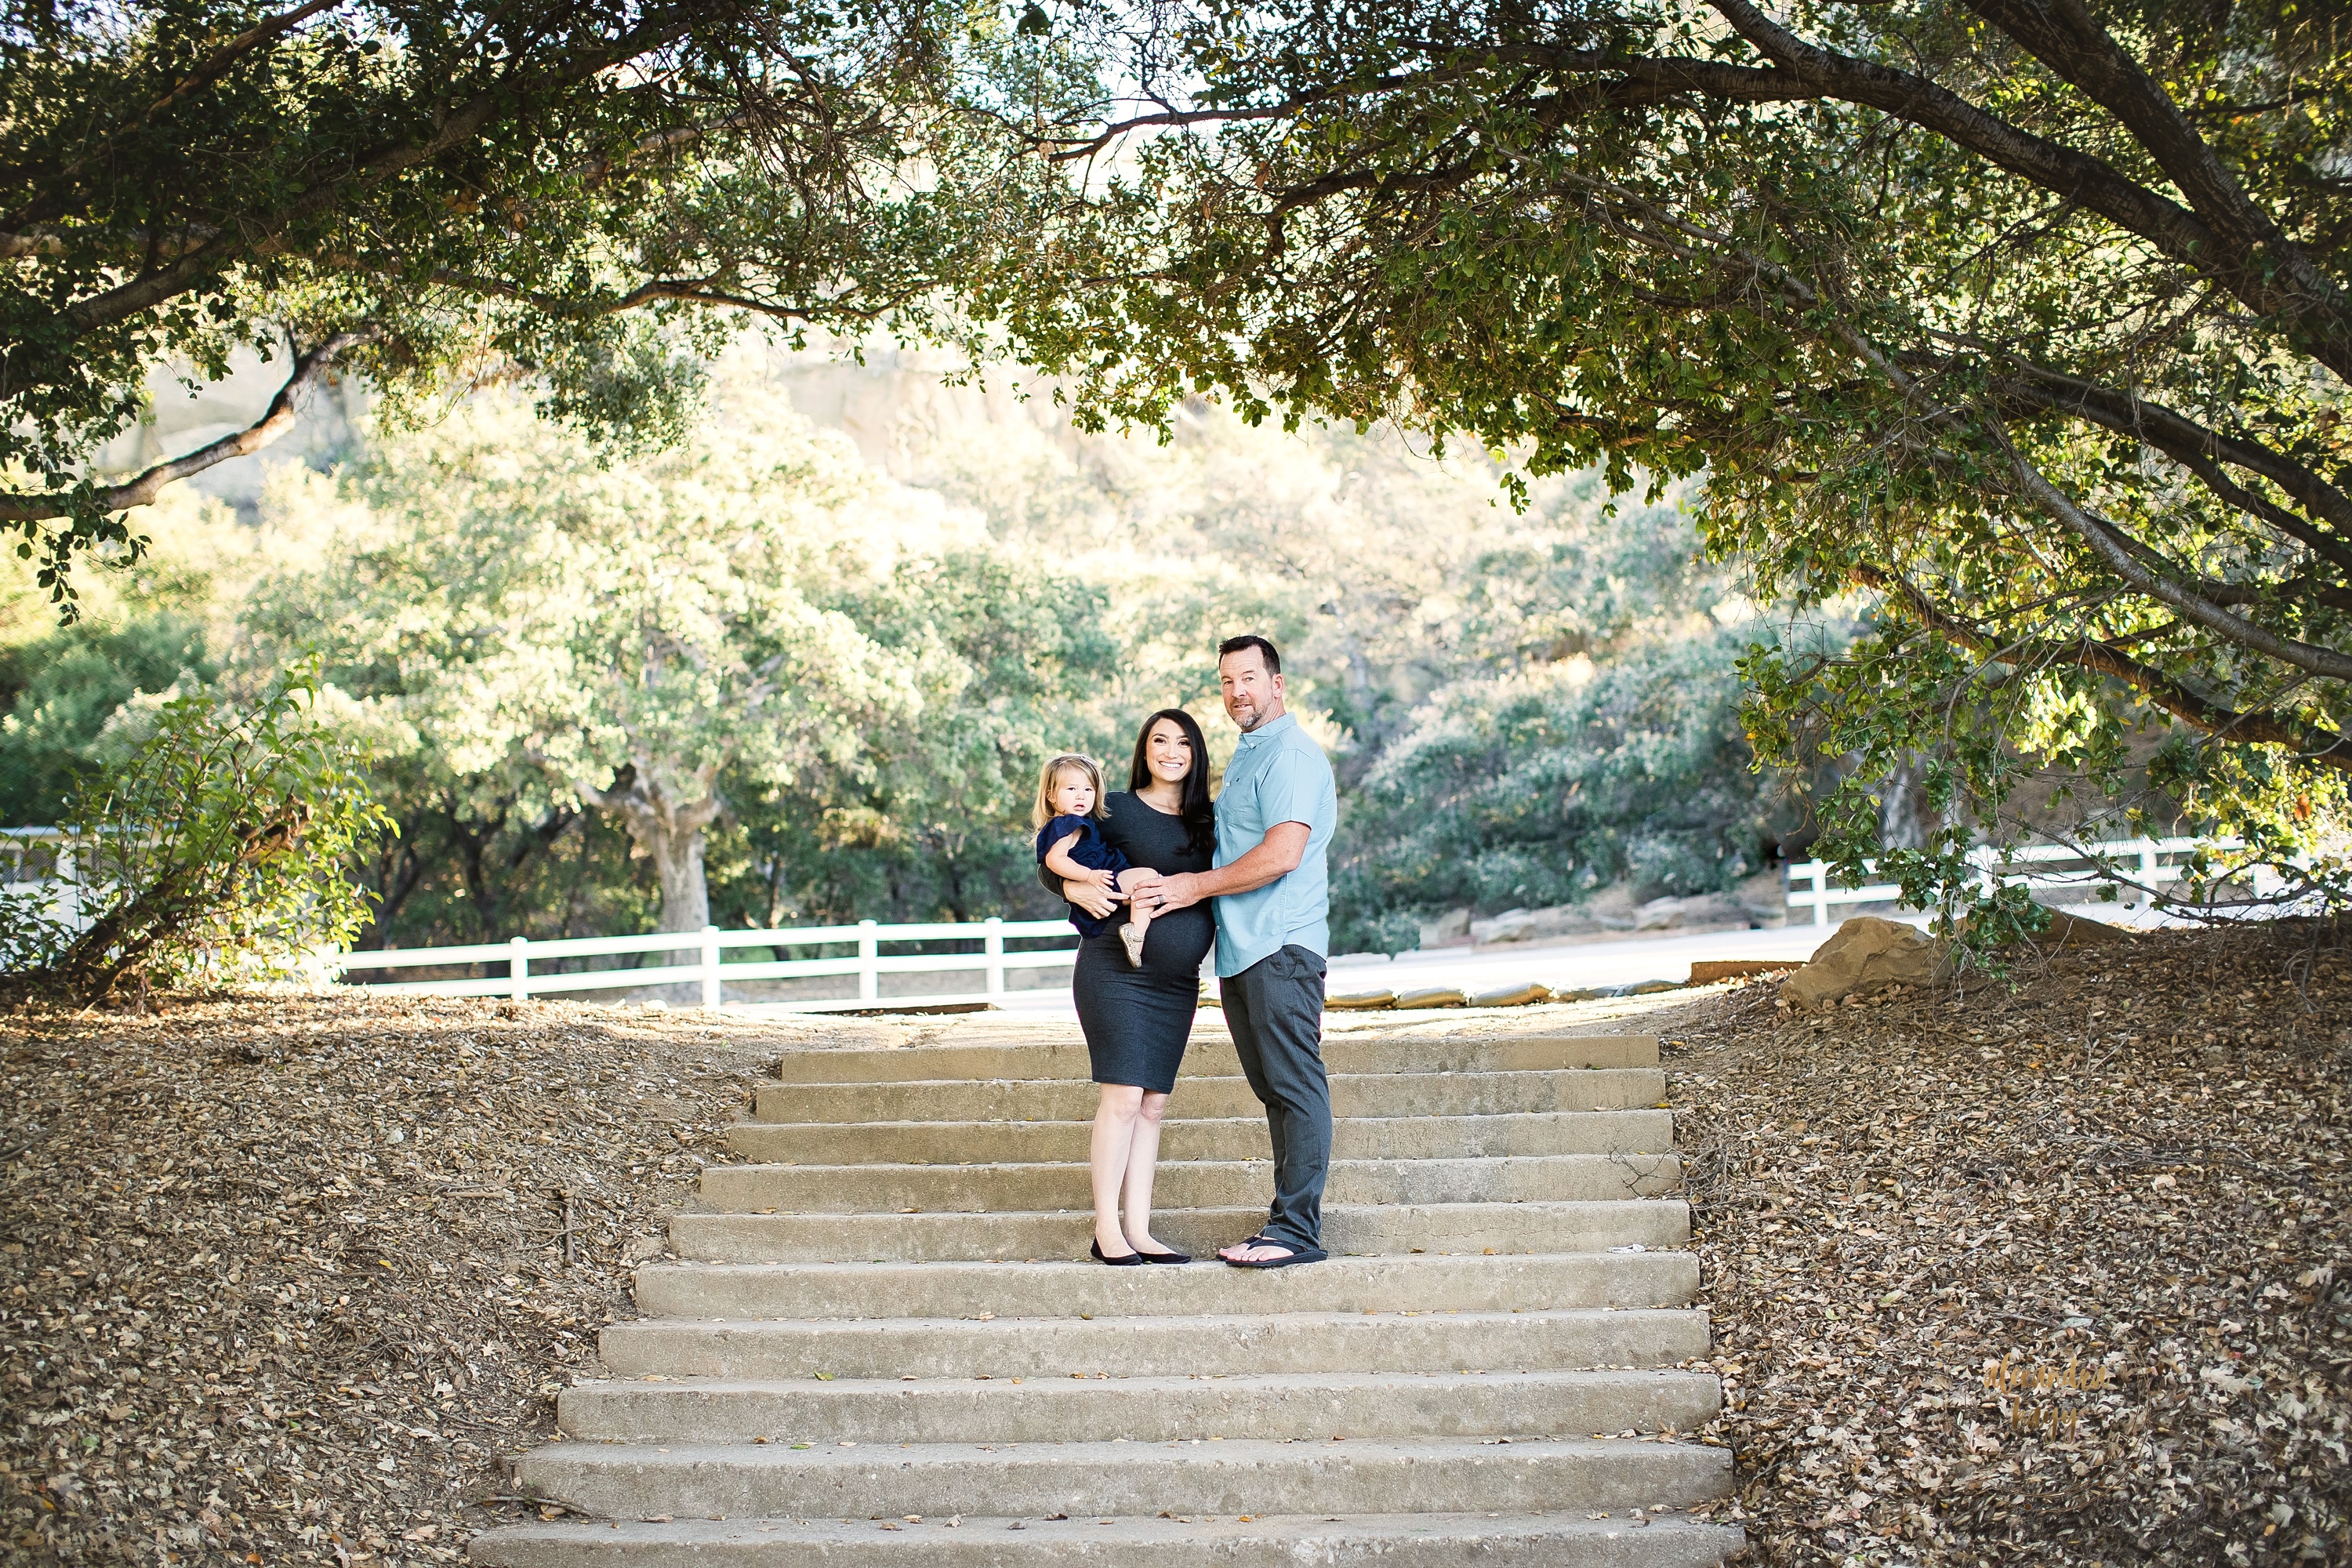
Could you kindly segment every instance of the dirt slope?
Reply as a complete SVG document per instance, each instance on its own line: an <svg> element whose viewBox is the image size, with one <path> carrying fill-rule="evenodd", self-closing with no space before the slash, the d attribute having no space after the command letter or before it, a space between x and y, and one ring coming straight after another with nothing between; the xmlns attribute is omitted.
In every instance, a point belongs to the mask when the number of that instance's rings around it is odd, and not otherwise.
<svg viewBox="0 0 2352 1568"><path fill-rule="evenodd" d="M2254 936L2168 935L2017 966L2012 981L1801 1014L1775 1007L1768 985L1653 1017L1675 1043L1666 1053L1729 1410L1715 1429L1739 1450L1740 1518L1767 1563L2352 1563L2352 963L2307 929Z"/></svg>
<svg viewBox="0 0 2352 1568"><path fill-rule="evenodd" d="M425 1563L452 1561L500 1486L499 1458L542 1438L562 1379L592 1362L597 1329L627 1310L628 1258L658 1248L664 1217L744 1104L744 1087L808 1033L552 1005L294 1000L171 1006L156 1016L23 1015L0 1019L7 1092L0 1139L0 1521L9 1563Z"/></svg>

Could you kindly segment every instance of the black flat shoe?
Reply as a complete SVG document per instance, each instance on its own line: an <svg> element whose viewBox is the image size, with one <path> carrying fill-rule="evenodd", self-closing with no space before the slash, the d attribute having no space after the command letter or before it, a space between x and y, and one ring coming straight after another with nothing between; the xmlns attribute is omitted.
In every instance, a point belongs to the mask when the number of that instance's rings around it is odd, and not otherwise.
<svg viewBox="0 0 2352 1568"><path fill-rule="evenodd" d="M1139 1249L1139 1255L1147 1264L1171 1265L1188 1264L1193 1260L1191 1255L1174 1251L1160 1252L1143 1252Z"/></svg>
<svg viewBox="0 0 2352 1568"><path fill-rule="evenodd" d="M1131 1252L1123 1256L1113 1257L1105 1255L1101 1249L1098 1241L1090 1242L1090 1253L1095 1259L1107 1265L1117 1267L1139 1266L1147 1262L1147 1256L1139 1252Z"/></svg>

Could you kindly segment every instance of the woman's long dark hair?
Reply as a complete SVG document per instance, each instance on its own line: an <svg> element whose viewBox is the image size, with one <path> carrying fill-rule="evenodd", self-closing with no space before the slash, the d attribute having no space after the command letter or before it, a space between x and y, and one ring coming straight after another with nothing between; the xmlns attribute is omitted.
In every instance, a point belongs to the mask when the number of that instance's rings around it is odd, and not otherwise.
<svg viewBox="0 0 2352 1568"><path fill-rule="evenodd" d="M1149 741L1154 727L1163 720L1172 721L1181 730L1191 749L1192 763L1181 784L1181 816L1186 826L1188 848L1198 855L1214 853L1213 809L1209 789L1210 763L1204 735L1193 717L1180 708L1160 709L1148 717L1139 731L1131 762L1129 792L1140 792L1155 781L1148 766Z"/></svg>

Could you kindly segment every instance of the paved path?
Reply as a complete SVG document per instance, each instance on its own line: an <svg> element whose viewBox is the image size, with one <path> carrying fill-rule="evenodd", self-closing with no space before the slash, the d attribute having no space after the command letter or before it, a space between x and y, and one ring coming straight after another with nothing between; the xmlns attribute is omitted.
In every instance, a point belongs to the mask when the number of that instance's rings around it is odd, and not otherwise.
<svg viewBox="0 0 2352 1568"><path fill-rule="evenodd" d="M1806 926L1587 939L1440 949L1403 953L1392 959L1361 955L1344 957L1332 963L1328 984L1331 994L1444 986L1471 990L1495 990L1532 982L1560 990L1600 987L1657 979L1684 982L1694 960L1806 960L1834 928ZM1066 982L1051 988L1011 994L1005 1000L1005 1010L1031 1016L1073 1018ZM1906 917L1923 927L1927 916Z"/></svg>

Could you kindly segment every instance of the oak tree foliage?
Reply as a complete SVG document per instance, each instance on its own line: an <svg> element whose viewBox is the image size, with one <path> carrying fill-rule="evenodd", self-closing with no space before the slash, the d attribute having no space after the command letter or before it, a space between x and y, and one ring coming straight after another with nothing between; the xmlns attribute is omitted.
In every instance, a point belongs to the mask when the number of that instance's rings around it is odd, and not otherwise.
<svg viewBox="0 0 2352 1568"><path fill-rule="evenodd" d="M747 321L856 332L882 328L990 253L1004 213L1019 209L1023 167L991 159L990 118L971 115L954 84L985 80L992 54L1027 44L992 3L850 0L814 6L739 0L550 0L422 5L358 0L140 0L129 5L42 0L0 16L0 517L70 613L70 565L88 546L137 550L123 514L191 472L259 448L291 426L301 388L331 371L365 374L393 417L501 379L531 385L543 412L622 446L674 440L693 415L702 354ZM242 344L286 367L286 392L256 426L120 481L89 470L92 452L139 417L152 376L216 379Z"/></svg>
<svg viewBox="0 0 2352 1568"><path fill-rule="evenodd" d="M2210 6L2074 0L1899 0L1896 4L1404 0L1377 6L1202 2L1134 18L1082 9L1066 23L1101 61L1104 101L1034 144L1085 178L1037 245L1032 276L1086 279L1084 288L999 287L977 302L1029 359L1081 381L1084 416L1154 420L1183 396L1213 392L1258 415L1398 420L1524 457L1536 474L1599 464L1619 488L1705 474L1701 522L1710 549L1745 560L1758 601L1797 607L1858 594L1875 605L1875 628L1853 645L1756 652L1749 727L1766 761L1852 752L1858 764L1821 808L1826 849L1853 862L1873 848L1878 780L1922 777L1941 828L1890 868L1920 891L1958 889L1975 837L2014 837L2021 775L2059 767L2120 825L2189 819L2245 835L2257 858L2286 861L2338 822L2352 764L2352 440L2342 410L2352 359L2346 22L2340 11L2276 0Z"/></svg>

